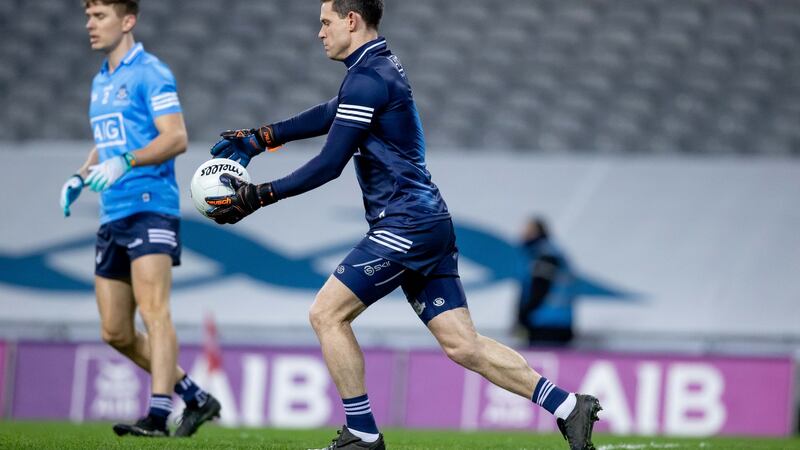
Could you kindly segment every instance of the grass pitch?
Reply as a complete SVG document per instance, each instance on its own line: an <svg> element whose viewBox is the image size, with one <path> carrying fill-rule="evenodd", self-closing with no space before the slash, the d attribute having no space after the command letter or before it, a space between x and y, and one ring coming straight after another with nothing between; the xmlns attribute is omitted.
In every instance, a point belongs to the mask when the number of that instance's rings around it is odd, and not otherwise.
<svg viewBox="0 0 800 450"><path fill-rule="evenodd" d="M0 422L0 449L62 450L111 449L297 449L318 448L328 444L335 435L335 429L291 430L258 428L246 429L228 429L212 425L203 427L193 438L148 439L127 437L121 439L112 433L110 424L102 423L76 424L61 422ZM428 431L400 429L385 429L387 448L394 450L437 450L441 449L508 450L564 450L568 448L561 435L512 432L474 432ZM657 437L621 437L599 434L593 440L599 450L633 449L800 449L800 438L778 439L728 438L681 439Z"/></svg>

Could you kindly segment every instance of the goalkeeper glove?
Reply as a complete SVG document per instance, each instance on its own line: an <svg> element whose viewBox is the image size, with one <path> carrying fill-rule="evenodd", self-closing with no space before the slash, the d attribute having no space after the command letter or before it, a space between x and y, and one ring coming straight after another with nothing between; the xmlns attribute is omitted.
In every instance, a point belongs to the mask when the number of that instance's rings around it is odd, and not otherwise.
<svg viewBox="0 0 800 450"><path fill-rule="evenodd" d="M223 138L215 144L211 149L211 155L215 158L227 158L239 162L246 167L249 163L252 157L264 152L265 150L274 151L280 148L280 144L276 143L273 132L272 127L268 125L255 129L250 129L228 130L219 135Z"/></svg>
<svg viewBox="0 0 800 450"><path fill-rule="evenodd" d="M62 187L60 195L60 205L63 211L64 217L70 217L70 205L75 202L81 193L84 183L83 178L78 174L74 174L66 181Z"/></svg>
<svg viewBox="0 0 800 450"><path fill-rule="evenodd" d="M206 204L216 207L207 214L219 224L235 224L258 209L273 203L277 201L273 192L271 182L257 185L252 184L228 174L223 174L219 176L221 182L234 190L233 194L223 196L205 197Z"/></svg>
<svg viewBox="0 0 800 450"><path fill-rule="evenodd" d="M102 163L89 167L90 172L85 182L92 191L99 192L103 191L107 189L134 166L136 165L136 159L130 151L121 155L108 159Z"/></svg>

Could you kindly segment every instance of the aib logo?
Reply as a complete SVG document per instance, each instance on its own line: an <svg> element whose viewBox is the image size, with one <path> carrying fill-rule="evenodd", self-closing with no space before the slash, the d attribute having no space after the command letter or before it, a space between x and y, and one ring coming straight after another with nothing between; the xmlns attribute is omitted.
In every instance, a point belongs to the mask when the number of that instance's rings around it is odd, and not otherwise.
<svg viewBox="0 0 800 450"><path fill-rule="evenodd" d="M91 123L94 139L97 147L101 148L113 146L121 146L126 144L126 135L122 113L114 113L97 116L91 119Z"/></svg>
<svg viewBox="0 0 800 450"><path fill-rule="evenodd" d="M288 254L229 227L224 228L206 221L184 218L181 224L181 238L185 249L219 263L213 274L202 273L175 281L174 289L193 288L211 283L219 284L223 279L244 276L256 281L282 288L316 290L324 283L331 273L321 270L319 262L346 254L361 237L356 235L343 239L341 243L311 250L304 254ZM69 271L61 270L51 263L59 255L94 246L95 238L93 233L85 237L33 250L26 253L0 254L0 283L42 291L91 292L93 288L91 282L71 275ZM503 281L516 279L520 274L520 250L509 242L478 227L456 223L456 231L460 256L478 270L481 275L462 279L466 289L478 289L491 286ZM574 294L618 299L631 298L629 294L582 275L573 275L571 283ZM344 271L344 267L331 266L330 270ZM91 260L87 259L87 272L92 270ZM369 267L374 272L383 267Z"/></svg>

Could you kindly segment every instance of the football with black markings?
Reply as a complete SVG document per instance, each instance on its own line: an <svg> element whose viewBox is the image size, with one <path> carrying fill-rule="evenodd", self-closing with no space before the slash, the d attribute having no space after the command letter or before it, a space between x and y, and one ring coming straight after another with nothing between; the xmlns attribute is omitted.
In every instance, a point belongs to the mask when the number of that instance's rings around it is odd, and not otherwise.
<svg viewBox="0 0 800 450"><path fill-rule="evenodd" d="M198 167L192 178L190 186L190 193L194 204L198 211L206 217L210 211L215 208L206 203L206 197L214 197L234 194L233 189L219 181L221 175L226 173L241 179L247 182L251 181L250 175L242 165L235 161L228 159L216 158L207 161Z"/></svg>

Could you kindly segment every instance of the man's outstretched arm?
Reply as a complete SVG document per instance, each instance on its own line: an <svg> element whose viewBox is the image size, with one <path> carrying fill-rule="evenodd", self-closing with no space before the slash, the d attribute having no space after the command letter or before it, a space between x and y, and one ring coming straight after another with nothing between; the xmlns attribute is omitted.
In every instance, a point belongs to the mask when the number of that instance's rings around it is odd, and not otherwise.
<svg viewBox="0 0 800 450"><path fill-rule="evenodd" d="M368 133L366 129L334 125L330 131L325 145L320 153L290 175L272 182L254 185L224 174L219 179L230 186L235 191L232 195L205 198L207 203L217 207L207 215L220 224L234 224L261 207L274 203L281 199L301 194L318 187L338 177L355 151Z"/></svg>
<svg viewBox="0 0 800 450"><path fill-rule="evenodd" d="M326 102L311 108L293 117L283 121L251 129L229 130L221 133L222 139L215 144L211 150L212 156L218 158L227 158L239 161L242 165L247 166L251 158L267 150L274 151L289 142L320 136L328 133L336 114L338 99L336 97Z"/></svg>
<svg viewBox="0 0 800 450"><path fill-rule="evenodd" d="M316 188L338 177L367 134L367 130L358 128L337 125L331 128L324 146L321 152L304 165L288 176L272 182L272 188L277 199L285 198L298 195Z"/></svg>
<svg viewBox="0 0 800 450"><path fill-rule="evenodd" d="M289 119L269 125L272 129L273 137L278 144L282 145L289 142L320 136L328 133L335 118L338 102L338 96L326 102L311 108Z"/></svg>

